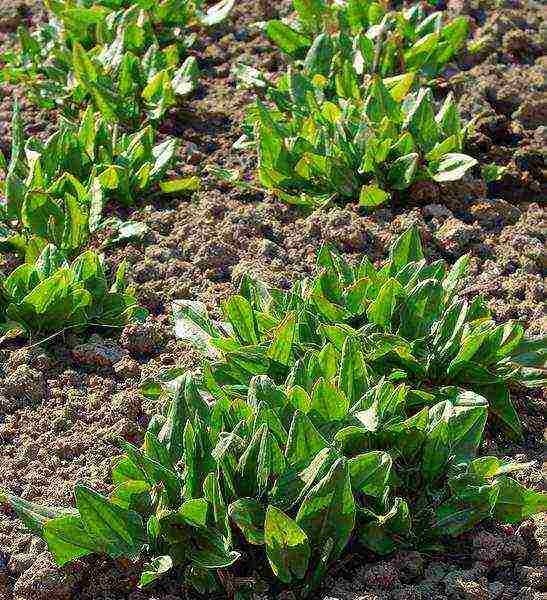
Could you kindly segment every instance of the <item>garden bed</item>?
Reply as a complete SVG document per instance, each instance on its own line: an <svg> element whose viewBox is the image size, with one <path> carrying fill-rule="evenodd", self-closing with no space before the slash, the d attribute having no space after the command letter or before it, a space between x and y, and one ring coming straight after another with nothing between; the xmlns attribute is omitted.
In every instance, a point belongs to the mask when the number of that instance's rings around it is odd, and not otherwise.
<svg viewBox="0 0 547 600"><path fill-rule="evenodd" d="M257 1L238 2L231 18L211 32L201 32L194 51L203 72L198 91L179 109L170 111L159 131L181 138L180 174L202 174L205 184L194 196L178 196L123 211L119 214L149 226L142 240L113 247L106 258L109 268L128 260L128 278L136 284L138 300L151 313L145 324L129 324L115 336L98 329L85 337L67 333L41 346L9 339L0 346L0 485L33 502L65 506L73 504L73 485L80 481L104 493L110 491L109 466L118 451L110 441L115 434L139 444L158 403L140 395L140 381L174 366L194 367L199 359L193 350L175 338L171 317L173 299L200 299L214 315L245 273L286 289L297 279L312 272L318 247L327 240L351 260L366 254L374 261L385 258L391 241L414 223L421 231L427 257L453 262L466 252L471 254L471 270L463 293L470 298L483 293L497 322L518 318L534 333L546 333L545 290L545 146L547 140L543 6L533 2L448 1L449 14L471 16L481 51L464 55L446 83L455 90L463 117L479 116L469 154L508 168L501 180L486 185L473 170L461 181L443 184L404 206L393 205L367 214L356 204L305 214L262 194L237 191L207 175L207 166L237 167L250 177L254 168L254 152L230 148L241 134L240 125L253 93L237 88L230 67L239 60L276 74L283 64L282 57L251 24L265 17ZM405 551L385 560L349 550L330 571L319 597L332 600L475 599L544 599L546 577L544 569L547 529L540 515L516 527L487 523L459 538L442 554ZM54 565L44 542L34 536L7 509L0 513L0 597L10 600L173 600L192 596L169 576L143 592L135 589L140 569L125 562L88 557L59 569ZM540 390L516 397L526 436L521 444L512 444L490 434L481 452L531 463L516 478L535 489L542 489L545 397ZM11 2L0 2L0 44L9 44L18 19L40 19L39 4L13 14ZM33 108L21 97L26 133L47 135L55 116ZM0 148L8 151L13 88L0 88ZM12 269L9 257L0 257L0 277ZM256 599L274 598L273 592L256 590Z"/></svg>

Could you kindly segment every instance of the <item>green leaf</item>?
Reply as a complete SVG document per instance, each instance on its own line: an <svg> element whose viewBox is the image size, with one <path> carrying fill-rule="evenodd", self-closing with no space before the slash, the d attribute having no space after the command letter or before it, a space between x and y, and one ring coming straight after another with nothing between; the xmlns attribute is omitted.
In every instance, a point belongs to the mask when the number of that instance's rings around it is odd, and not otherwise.
<svg viewBox="0 0 547 600"><path fill-rule="evenodd" d="M507 171L507 167L498 165L494 163L483 165L481 167L481 172L482 176L486 183L490 183L492 182L501 180L504 176Z"/></svg>
<svg viewBox="0 0 547 600"><path fill-rule="evenodd" d="M327 442L317 430L310 419L306 415L296 411L293 416L286 446L285 455L288 465L292 467L301 468L308 466L316 455L324 448L328 446Z"/></svg>
<svg viewBox="0 0 547 600"><path fill-rule="evenodd" d="M374 76L370 85L367 91L368 96L365 105L365 113L372 123L380 123L385 117L396 122L399 118L400 112L399 106L383 83L382 79L378 76Z"/></svg>
<svg viewBox="0 0 547 600"><path fill-rule="evenodd" d="M443 281L442 284L448 299L451 299L464 276L466 275L469 269L470 261L470 255L463 255L455 262L450 271Z"/></svg>
<svg viewBox="0 0 547 600"><path fill-rule="evenodd" d="M441 535L457 536L471 529L486 518L490 516L490 511L489 507L478 507L466 505L456 500L451 500L442 504L436 509L435 514L434 531Z"/></svg>
<svg viewBox="0 0 547 600"><path fill-rule="evenodd" d="M407 537L411 531L411 521L409 507L406 501L399 497L395 497L392 508L384 515L378 516L365 509L363 512L366 522L361 525L359 529L359 538L362 543L373 551L380 555L387 555L394 551L405 537Z"/></svg>
<svg viewBox="0 0 547 600"><path fill-rule="evenodd" d="M449 419L449 434L451 442L451 451L458 462L472 459L476 454L482 439L488 413L488 401L482 396L470 391L458 391L450 400L454 403L453 412Z"/></svg>
<svg viewBox="0 0 547 600"><path fill-rule="evenodd" d="M304 67L309 73L322 75L326 77L328 76L334 53L334 45L331 37L326 33L322 33L316 36L307 54L304 63Z"/></svg>
<svg viewBox="0 0 547 600"><path fill-rule="evenodd" d="M60 240L62 233L64 221L64 217L63 210L51 195L41 192L30 192L25 198L21 207L21 220L23 225L29 230L39 237L50 240L52 235L54 241Z"/></svg>
<svg viewBox="0 0 547 600"><path fill-rule="evenodd" d="M169 468L173 467L167 450L159 441L155 434L151 431L146 431L143 447L144 452L147 457L157 462L163 466Z"/></svg>
<svg viewBox="0 0 547 600"><path fill-rule="evenodd" d="M422 467L422 475L427 482L431 483L438 479L446 466L450 453L450 431L448 422L451 412L451 407L450 403L441 403L429 411L431 413L436 407L440 408L441 412L437 421L433 423L427 435L423 450Z"/></svg>
<svg viewBox="0 0 547 600"><path fill-rule="evenodd" d="M392 466L392 459L388 453L379 451L375 451L358 455L348 461L350 475L352 488L365 494L371 496L381 499L388 485Z"/></svg>
<svg viewBox="0 0 547 600"><path fill-rule="evenodd" d="M240 529L247 542L253 545L265 545L264 531L266 514L263 506L257 500L250 498L240 498L228 506L228 514L230 518Z"/></svg>
<svg viewBox="0 0 547 600"><path fill-rule="evenodd" d="M92 96L95 105L98 110L103 116L107 122L114 123L118 121L118 115L123 114L122 103L122 99L110 90L96 81L85 78L85 80L81 74L82 83Z"/></svg>
<svg viewBox="0 0 547 600"><path fill-rule="evenodd" d="M165 448L169 454L173 466L183 457L184 449L182 441L184 430L188 416L188 407L185 401L183 386L179 386L178 391L173 400L171 400L165 422L158 434L158 440Z"/></svg>
<svg viewBox="0 0 547 600"><path fill-rule="evenodd" d="M139 449L124 440L120 440L120 444L128 456L129 464L125 464L124 467L129 469L131 474L139 478L145 477L148 482L153 485L160 485L165 489L172 504L180 504L181 482L175 471L148 457Z"/></svg>
<svg viewBox="0 0 547 600"><path fill-rule="evenodd" d="M299 509L296 518L296 522L307 534L313 548L320 547L331 541L333 545L331 558L335 559L339 556L349 540L355 521L355 504L351 488L349 469L345 459L338 459L332 466L327 474L308 492Z"/></svg>
<svg viewBox="0 0 547 600"><path fill-rule="evenodd" d="M42 534L43 528L46 523L54 519L66 516L77 516L77 511L70 509L58 507L47 507L31 502L25 500L0 489L0 503L9 505L15 512L29 530L38 535Z"/></svg>
<svg viewBox="0 0 547 600"><path fill-rule="evenodd" d="M252 306L246 299L241 296L232 296L225 305L225 312L236 333L241 341L248 344L257 344L258 342L254 312Z"/></svg>
<svg viewBox="0 0 547 600"><path fill-rule="evenodd" d="M290 389L287 396L293 408L302 413L306 414L309 412L311 404L311 399L308 393L301 386L295 386Z"/></svg>
<svg viewBox="0 0 547 600"><path fill-rule="evenodd" d="M454 53L464 45L469 34L470 26L469 18L466 16L461 16L456 18L442 28L441 34L444 39L448 40Z"/></svg>
<svg viewBox="0 0 547 600"><path fill-rule="evenodd" d="M273 333L273 338L272 343L267 352L267 356L278 363L289 366L294 341L297 333L296 316L294 313L289 313Z"/></svg>
<svg viewBox="0 0 547 600"><path fill-rule="evenodd" d="M212 519L223 535L230 537L230 526L228 520L228 511L224 499L220 485L220 477L218 473L209 473L204 480L203 491L205 497L211 506L212 514Z"/></svg>
<svg viewBox="0 0 547 600"><path fill-rule="evenodd" d="M408 188L412 183L418 166L419 156L417 153L411 153L400 157L393 162L388 171L388 180L391 186L395 189L402 190Z"/></svg>
<svg viewBox="0 0 547 600"><path fill-rule="evenodd" d="M107 11L104 6L95 6L88 8L69 8L63 7L63 11L62 14L64 18L74 22L79 22L87 26L90 25L96 25L105 19ZM55 7L51 9L55 12Z"/></svg>
<svg viewBox="0 0 547 600"><path fill-rule="evenodd" d="M415 72L409 71L409 72L383 79L384 84L395 101L400 103L404 99L411 88L416 76Z"/></svg>
<svg viewBox="0 0 547 600"><path fill-rule="evenodd" d="M88 215L78 200L70 194L65 194L65 222L61 245L63 249L71 253L78 251L87 243L89 235Z"/></svg>
<svg viewBox="0 0 547 600"><path fill-rule="evenodd" d="M142 519L137 513L123 509L110 503L108 499L82 485L77 485L75 489L76 504L85 530L94 540L97 544L99 549L113 558L124 556L137 556L142 548L145 537L145 531Z"/></svg>
<svg viewBox="0 0 547 600"><path fill-rule="evenodd" d="M388 329L399 299L404 297L404 290L397 280L390 278L381 287L377 297L369 306L367 310L367 316L370 321L383 328Z"/></svg>
<svg viewBox="0 0 547 600"><path fill-rule="evenodd" d="M195 527L206 528L207 526L207 520L209 508L208 502L203 498L196 499L190 499L185 501L179 508L176 514L184 521L190 525Z"/></svg>
<svg viewBox="0 0 547 600"><path fill-rule="evenodd" d="M343 345L340 363L339 382L339 387L345 394L351 407L362 398L362 396L368 386L369 376L362 351L356 338L352 336L348 336Z"/></svg>
<svg viewBox="0 0 547 600"><path fill-rule="evenodd" d="M313 389L312 396L312 401L310 407L310 413L316 413L324 422L341 421L346 417L349 409L349 401L343 391L338 388L332 383L321 377L316 383Z"/></svg>
<svg viewBox="0 0 547 600"><path fill-rule="evenodd" d="M68 269L60 269L52 276L44 280L27 294L19 305L10 304L6 312L11 319L24 325L28 331L58 331L69 323L71 319L76 319L77 324L86 325L85 315L81 311L92 303L92 298L87 290L75 288L72 284L74 274Z"/></svg>
<svg viewBox="0 0 547 600"><path fill-rule="evenodd" d="M367 207L374 207L379 206L385 203L389 200L391 196L389 193L374 185L368 185L362 187L360 192L359 201L359 205Z"/></svg>
<svg viewBox="0 0 547 600"><path fill-rule="evenodd" d="M442 159L450 152L459 150L461 148L462 142L461 136L453 135L436 144L431 151L426 154L425 158L429 163L433 163Z"/></svg>
<svg viewBox="0 0 547 600"><path fill-rule="evenodd" d="M211 345L211 340L219 335L218 331L211 321L208 314L206 306L201 302L190 300L178 300L173 303L173 316L175 323L175 336L180 339L189 342L197 347L214 359L219 356L218 350Z"/></svg>
<svg viewBox="0 0 547 600"><path fill-rule="evenodd" d="M426 88L422 88L419 92L405 118L403 127L410 132L420 148L427 152L433 148L439 139L439 133L437 124L433 110L433 100L431 91Z"/></svg>
<svg viewBox="0 0 547 600"><path fill-rule="evenodd" d="M413 226L407 230L394 242L390 248L390 260L392 267L391 272L393 276L408 264L412 262L418 261L424 258L420 235L417 227Z"/></svg>
<svg viewBox="0 0 547 600"><path fill-rule="evenodd" d="M522 426L519 416L511 399L508 387L505 383L496 383L482 386L476 386L476 390L486 398L488 399L491 411L499 419L505 430L514 440L521 440L523 435Z"/></svg>
<svg viewBox="0 0 547 600"><path fill-rule="evenodd" d="M452 136L461 136L463 130L461 122L452 91L447 96L442 106L435 119L440 128L447 137Z"/></svg>
<svg viewBox="0 0 547 600"><path fill-rule="evenodd" d="M275 576L285 583L291 583L293 578L302 579L306 573L311 553L310 545L306 534L297 523L282 511L271 505L267 507L264 536L266 547L266 552L270 565Z"/></svg>
<svg viewBox="0 0 547 600"><path fill-rule="evenodd" d="M318 29L326 15L326 6L324 0L293 0L293 5L298 15L301 24L308 30L314 31Z"/></svg>
<svg viewBox="0 0 547 600"><path fill-rule="evenodd" d="M183 441L184 453L183 457L186 477L184 483L183 493L186 498L197 498L201 497L203 483L207 475L214 470L215 463L211 456L212 445L207 433L202 422L199 418L195 417L193 424L190 419L186 422L183 434Z"/></svg>
<svg viewBox="0 0 547 600"><path fill-rule="evenodd" d="M272 42L280 48L285 53L295 57L302 54L313 44L311 39L286 25L280 21L273 20L266 23L265 32Z"/></svg>
<svg viewBox="0 0 547 600"><path fill-rule="evenodd" d="M503 476L498 481L499 493L495 504L493 517L505 523L517 523L528 517L538 513L547 511L547 494L526 488L513 479Z"/></svg>
<svg viewBox="0 0 547 600"><path fill-rule="evenodd" d="M439 32L432 32L418 39L408 51L404 54L405 66L406 68L412 71L418 69L424 65L437 47L439 40Z"/></svg>
<svg viewBox="0 0 547 600"><path fill-rule="evenodd" d="M107 282L100 256L91 251L87 251L82 254L73 262L72 267L74 274L75 280L82 284L90 293L96 302L103 302L107 291ZM45 250L36 263L38 265L44 254Z"/></svg>
<svg viewBox="0 0 547 600"><path fill-rule="evenodd" d="M191 176L189 177L179 178L166 181L160 182L160 188L163 193L171 193L191 191L197 191L200 187L200 181L199 177L195 176Z"/></svg>
<svg viewBox="0 0 547 600"><path fill-rule="evenodd" d="M155 558L144 566L139 582L138 587L141 589L149 585L160 578L173 568L173 559L168 555L164 555Z"/></svg>
<svg viewBox="0 0 547 600"><path fill-rule="evenodd" d="M274 437L268 430L267 424L263 423L256 431L238 463L239 483L240 494L244 496L253 496L264 491L271 477L278 475L284 470L285 466L284 458Z"/></svg>
<svg viewBox="0 0 547 600"><path fill-rule="evenodd" d="M544 372L547 368L547 336L543 336L533 339L525 339L521 341L517 347L512 350L510 358L511 362L526 367L534 367Z"/></svg>
<svg viewBox="0 0 547 600"><path fill-rule="evenodd" d="M191 554L191 561L193 565L206 569L223 569L231 566L241 558L241 553L230 549L229 541L219 533L211 529L205 530L197 539L198 549Z"/></svg>
<svg viewBox="0 0 547 600"><path fill-rule="evenodd" d="M68 267L65 255L55 246L49 243L42 252L35 262L34 267L42 280L52 276L57 270Z"/></svg>
<svg viewBox="0 0 547 600"><path fill-rule="evenodd" d="M84 526L83 521L79 516L71 515L55 518L46 522L43 528L43 536L57 564L61 566L76 559L90 554L104 551L104 547L101 540L97 540L88 532Z"/></svg>
<svg viewBox="0 0 547 600"><path fill-rule="evenodd" d="M442 311L444 293L443 286L437 281L433 279L427 279L416 286L412 292L408 296L400 313L400 325L398 334L407 339L415 339L422 338L430 334L432 326L436 323Z"/></svg>
<svg viewBox="0 0 547 600"><path fill-rule="evenodd" d="M332 344L327 343L319 353L317 357L321 373L327 381L335 378L338 369L339 357L338 353Z"/></svg>
<svg viewBox="0 0 547 600"><path fill-rule="evenodd" d="M76 76L83 81L96 81L98 77L97 69L96 69L84 48L78 43L74 43L73 49L72 62Z"/></svg>

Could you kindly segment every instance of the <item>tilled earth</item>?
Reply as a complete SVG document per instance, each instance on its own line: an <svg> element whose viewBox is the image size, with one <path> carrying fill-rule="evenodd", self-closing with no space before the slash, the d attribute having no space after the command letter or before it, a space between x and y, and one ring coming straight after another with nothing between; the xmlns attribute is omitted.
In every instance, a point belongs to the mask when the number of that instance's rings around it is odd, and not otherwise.
<svg viewBox="0 0 547 600"><path fill-rule="evenodd" d="M41 345L11 342L0 347L0 485L32 501L69 506L75 482L83 482L105 493L110 490L109 465L118 450L109 442L115 434L138 443L157 405L138 394L140 380L174 366L193 367L196 356L174 338L170 316L171 301L178 298L201 299L215 313L245 272L284 287L313 269L315 255L322 242L330 242L351 258L367 253L374 261L384 259L391 239L412 223L419 224L429 256L452 262L466 252L472 255L472 270L465 291L470 297L480 293L488 299L496 320L520 319L535 333L546 331L545 290L546 253L545 158L547 111L544 6L528 1L450 0L445 8L453 15L468 14L474 25L473 39L459 66L446 74L446 88L455 90L464 116L478 119L468 150L483 161L508 167L502 179L485 187L477 171L462 182L418 192L412 204L366 213L351 205L305 215L260 194L245 194L225 187L206 175L207 165L238 167L251 176L254 160L252 153L231 150L252 92L237 89L229 70L239 60L275 74L284 61L251 24L264 18L270 2L240 1L231 20L212 33L201 32L195 51L203 71L202 85L195 97L166 119L161 132L179 137L183 143L177 172L201 174L206 184L197 195L148 204L119 215L147 223L150 231L140 243L116 247L107 262L113 267L126 258L142 304L152 312L146 325L132 325L112 336L100 331L84 338L69 335ZM541 516L516 528L489 523L461 538L442 556L403 552L385 561L351 552L333 569L319 597L326 600L432 600L443 599L510 600L518 594L522 600L547 599L545 563L547 528ZM62 569L53 566L44 543L28 533L10 512L0 512L0 598L10 600L174 600L190 597L175 580L167 580L145 592L134 591L139 567L100 559L83 560ZM527 435L522 446L509 446L492 434L484 445L486 452L532 463L519 477L529 485L542 489L545 398L539 393L517 398ZM41 18L41 6L0 0L0 46L12 44L12 33L22 19L32 24ZM56 117L33 108L21 96L28 135L47 135ZM8 152L13 88L0 87L0 149ZM0 258L0 278L13 266L13 257ZM256 593L257 600L274 598L266 591Z"/></svg>

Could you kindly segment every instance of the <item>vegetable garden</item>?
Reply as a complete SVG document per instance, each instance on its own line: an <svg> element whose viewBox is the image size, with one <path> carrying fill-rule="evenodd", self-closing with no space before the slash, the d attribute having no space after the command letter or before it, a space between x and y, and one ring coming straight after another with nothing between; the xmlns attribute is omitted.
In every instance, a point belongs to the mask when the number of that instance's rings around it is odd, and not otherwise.
<svg viewBox="0 0 547 600"><path fill-rule="evenodd" d="M538 86L532 76L544 57L533 32L526 49L514 41L522 8L540 36L540 17L529 7L482 6L466 11L450 3L359 0L292 0L285 3L185 0L44 0L45 7L18 11L2 40L0 84L9 119L0 146L0 436L5 471L0 480L0 592L7 598L217 598L246 599L332 597L331 587L343 598L505 598L526 588L539 599L544 585L533 577L546 539L540 523L547 504L538 465L545 408L545 242L541 159L543 127L525 103L512 110L477 81L496 67L497 77L529 76L532 99ZM492 50L485 40L503 21L503 50ZM512 559L516 575L500 581L501 557ZM517 558L501 549L499 539L525 548ZM525 291L504 284L516 280Z"/></svg>

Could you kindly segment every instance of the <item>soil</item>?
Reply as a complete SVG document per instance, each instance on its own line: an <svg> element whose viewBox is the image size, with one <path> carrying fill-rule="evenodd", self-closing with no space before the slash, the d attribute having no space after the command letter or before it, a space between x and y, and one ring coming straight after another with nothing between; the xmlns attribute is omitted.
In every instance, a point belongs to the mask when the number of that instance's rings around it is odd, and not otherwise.
<svg viewBox="0 0 547 600"><path fill-rule="evenodd" d="M374 260L385 258L390 241L411 223L420 225L428 256L453 262L464 253L470 253L473 265L465 293L471 296L481 293L488 299L496 320L521 319L534 333L546 332L545 289L546 254L545 167L546 116L544 7L531 1L448 0L446 7L452 15L468 14L474 26L473 38L458 67L446 73L446 88L455 91L464 117L477 117L477 128L469 143L470 154L508 168L502 180L485 185L476 171L456 184L416 191L412 204L365 213L352 204L306 215L260 194L243 193L220 184L207 174L208 164L240 169L250 178L255 160L251 152L231 150L252 93L238 88L229 70L239 60L275 74L283 65L282 58L252 25L263 18L268 2L239 1L232 19L212 32L201 32L195 51L203 72L201 87L193 98L167 117L161 131L179 137L182 145L177 172L201 174L205 183L195 196L151 201L121 215L148 224L148 234L139 242L115 247L107 260L111 267L126 259L141 302L152 313L147 323L115 333L91 332L85 338L68 335L41 346L13 340L0 346L0 486L37 503L71 505L73 484L83 482L102 492L110 491L109 465L118 452L110 440L117 434L138 444L157 405L138 394L141 380L172 366L194 367L196 358L192 351L175 339L170 316L171 301L180 298L202 299L215 314L245 272L284 287L313 269L315 255L321 244L328 241L352 259L366 253ZM490 599L546 600L547 596L545 565L547 525L541 516L516 528L487 523L438 556L407 551L385 560L351 552L334 567L319 597L325 600ZM192 597L172 578L144 592L136 591L138 566L94 557L59 569L52 563L44 543L26 531L12 513L0 510L0 598L8 600L173 600ZM542 489L545 396L538 392L517 398L527 435L523 445L509 445L492 435L485 442L484 452L532 463L519 477L529 485ZM14 30L23 19L32 24L41 18L42 5L0 0L0 45L12 45ZM28 134L46 136L56 117L31 107L19 90ZM0 149L8 155L13 88L0 88ZM11 269L12 257L0 258L0 277ZM267 591L254 593L257 600L274 598Z"/></svg>

